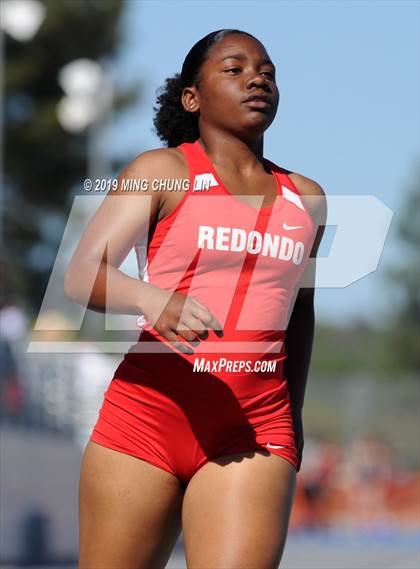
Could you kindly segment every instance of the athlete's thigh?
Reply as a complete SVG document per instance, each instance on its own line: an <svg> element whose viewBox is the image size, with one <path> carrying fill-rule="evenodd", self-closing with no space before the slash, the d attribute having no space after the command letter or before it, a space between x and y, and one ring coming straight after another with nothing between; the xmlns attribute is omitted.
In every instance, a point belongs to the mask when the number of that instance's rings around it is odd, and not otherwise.
<svg viewBox="0 0 420 569"><path fill-rule="evenodd" d="M79 524L80 532L79 569L157 569L165 566L180 533L183 490L182 485L177 478L168 472L135 457L118 452L89 441L83 456L80 478L79 493Z"/></svg>
<svg viewBox="0 0 420 569"><path fill-rule="evenodd" d="M278 567L283 551L296 485L296 472L292 465L281 457L258 452L248 452L222 457L203 466L190 481L185 493L182 514L184 542L188 568L237 569L273 569Z"/></svg>

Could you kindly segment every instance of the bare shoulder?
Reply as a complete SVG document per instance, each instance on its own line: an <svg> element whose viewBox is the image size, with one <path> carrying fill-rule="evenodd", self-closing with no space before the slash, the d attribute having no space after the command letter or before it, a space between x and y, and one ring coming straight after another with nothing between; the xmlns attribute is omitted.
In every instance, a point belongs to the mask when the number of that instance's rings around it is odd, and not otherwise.
<svg viewBox="0 0 420 569"><path fill-rule="evenodd" d="M151 198L151 213L152 219L160 219L174 209L183 196L184 192L155 191L159 186L159 181L163 181L163 189L167 180L184 180L189 178L188 166L182 152L176 148L157 148L143 152L133 159L122 171L118 177L119 182L117 190L111 194L128 196L133 199L124 200L125 208L144 208L144 200L134 199L139 196L146 196ZM141 187L141 191L137 191L137 187Z"/></svg>
<svg viewBox="0 0 420 569"><path fill-rule="evenodd" d="M313 180L309 178L295 172L289 172L289 177L295 185L299 192L304 195L313 195L323 197L325 197L325 193L323 189L320 184Z"/></svg>
<svg viewBox="0 0 420 569"><path fill-rule="evenodd" d="M122 177L142 177L147 178L151 177L155 178L166 177L164 178L177 177L181 177L187 174L185 161L181 152L175 148L159 148L146 151L140 154L135 158L126 166L121 174Z"/></svg>
<svg viewBox="0 0 420 569"><path fill-rule="evenodd" d="M287 174L303 197L308 199L304 199L306 206L310 212L315 222L319 225L325 225L327 216L327 206L326 193L319 183L301 174L295 172L291 172Z"/></svg>

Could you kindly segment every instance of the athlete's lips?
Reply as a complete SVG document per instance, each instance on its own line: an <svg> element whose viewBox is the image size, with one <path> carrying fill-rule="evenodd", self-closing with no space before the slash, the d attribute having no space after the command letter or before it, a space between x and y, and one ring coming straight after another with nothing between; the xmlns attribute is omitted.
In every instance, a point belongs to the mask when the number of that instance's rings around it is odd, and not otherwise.
<svg viewBox="0 0 420 569"><path fill-rule="evenodd" d="M251 106L253 108L263 109L271 106L272 104L271 97L264 92L254 93L245 98L242 102L247 104L247 106Z"/></svg>

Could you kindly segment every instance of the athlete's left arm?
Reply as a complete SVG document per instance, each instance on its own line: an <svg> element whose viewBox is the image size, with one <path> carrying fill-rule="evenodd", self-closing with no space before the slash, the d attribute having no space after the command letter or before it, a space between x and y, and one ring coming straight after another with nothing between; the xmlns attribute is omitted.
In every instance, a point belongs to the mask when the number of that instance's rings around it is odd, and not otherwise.
<svg viewBox="0 0 420 569"><path fill-rule="evenodd" d="M285 375L287 379L292 408L295 429L300 460L303 446L302 411L313 344L315 320L314 309L315 266L316 262L315 258L325 229L327 210L325 194L322 188L314 181L297 174L290 174L290 177L303 197L307 209L318 228L312 247L310 255L312 261L308 262L300 282L306 284L305 288L299 289L287 329L285 345L288 356L285 362ZM311 196L306 202L305 196Z"/></svg>

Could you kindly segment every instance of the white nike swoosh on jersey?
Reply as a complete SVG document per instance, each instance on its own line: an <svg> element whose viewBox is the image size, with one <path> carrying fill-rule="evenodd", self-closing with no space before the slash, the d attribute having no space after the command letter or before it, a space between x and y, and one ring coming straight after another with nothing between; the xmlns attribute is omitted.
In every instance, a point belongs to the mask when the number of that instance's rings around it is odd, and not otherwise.
<svg viewBox="0 0 420 569"><path fill-rule="evenodd" d="M286 230L291 230L303 228L302 226L293 226L289 225L285 222L283 222L283 228Z"/></svg>
<svg viewBox="0 0 420 569"><path fill-rule="evenodd" d="M266 447L276 449L280 448L284 448L287 446L285 445L274 445L270 443L267 443Z"/></svg>

